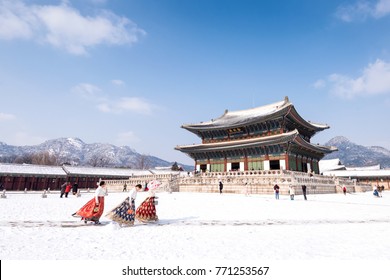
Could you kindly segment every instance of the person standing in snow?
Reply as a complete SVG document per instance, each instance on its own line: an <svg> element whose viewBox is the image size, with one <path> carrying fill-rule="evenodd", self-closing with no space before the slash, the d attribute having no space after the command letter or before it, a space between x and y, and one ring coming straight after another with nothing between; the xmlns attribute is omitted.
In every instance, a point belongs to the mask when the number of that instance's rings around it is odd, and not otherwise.
<svg viewBox="0 0 390 280"><path fill-rule="evenodd" d="M132 226L134 225L135 217L135 202L137 195L138 192L142 190L142 186L141 184L137 184L136 186L129 191L129 193L128 197L117 206L107 213L106 217L116 222L121 226L123 225Z"/></svg>
<svg viewBox="0 0 390 280"><path fill-rule="evenodd" d="M306 191L306 187L307 189L306 185L302 185L302 192L305 200L307 200Z"/></svg>
<svg viewBox="0 0 390 280"><path fill-rule="evenodd" d="M68 184L67 180L65 183L61 185L60 192L60 198L62 198L65 193L66 187Z"/></svg>
<svg viewBox="0 0 390 280"><path fill-rule="evenodd" d="M345 186L345 184L342 189L344 194L345 195L346 195L347 189Z"/></svg>
<svg viewBox="0 0 390 280"><path fill-rule="evenodd" d="M289 185L289 189L290 199L293 200L294 200L295 192L295 188L291 185Z"/></svg>
<svg viewBox="0 0 390 280"><path fill-rule="evenodd" d="M71 191L72 187L70 182L68 182L65 188L65 197L67 198L70 191Z"/></svg>
<svg viewBox="0 0 390 280"><path fill-rule="evenodd" d="M220 180L219 183L219 188L220 194L222 194L223 186L222 180Z"/></svg>
<svg viewBox="0 0 390 280"><path fill-rule="evenodd" d="M72 189L73 196L74 195L76 195L78 191L78 184L76 183L74 183Z"/></svg>
<svg viewBox="0 0 390 280"><path fill-rule="evenodd" d="M245 196L249 196L250 194L250 187L247 179L244 179L245 194Z"/></svg>
<svg viewBox="0 0 390 280"><path fill-rule="evenodd" d="M280 187L276 184L275 183L274 188L275 196L276 200L279 200L279 193Z"/></svg>

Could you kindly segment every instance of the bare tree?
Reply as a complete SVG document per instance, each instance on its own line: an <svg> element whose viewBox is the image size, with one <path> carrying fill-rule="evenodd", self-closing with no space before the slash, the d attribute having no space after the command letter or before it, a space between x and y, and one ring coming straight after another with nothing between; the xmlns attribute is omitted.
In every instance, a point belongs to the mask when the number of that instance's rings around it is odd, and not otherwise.
<svg viewBox="0 0 390 280"><path fill-rule="evenodd" d="M25 163L26 164L32 164L32 155L30 154L24 154L15 158L14 163L21 164Z"/></svg>
<svg viewBox="0 0 390 280"><path fill-rule="evenodd" d="M0 162L5 163L11 163L15 162L15 161L17 157L16 155L12 155L8 156L4 156L0 157Z"/></svg>
<svg viewBox="0 0 390 280"><path fill-rule="evenodd" d="M94 167L106 167L112 165L112 159L108 157L104 156L100 156L96 154L95 154L88 160L88 164Z"/></svg>
<svg viewBox="0 0 390 280"><path fill-rule="evenodd" d="M32 155L32 164L43 165L48 165L52 166L60 164L59 163L57 156L53 155L46 151L47 152L43 152L37 153Z"/></svg>
<svg viewBox="0 0 390 280"><path fill-rule="evenodd" d="M148 155L143 154L139 154L141 155L137 156L134 164L134 168L137 169L142 169L142 170L151 168L151 163Z"/></svg>

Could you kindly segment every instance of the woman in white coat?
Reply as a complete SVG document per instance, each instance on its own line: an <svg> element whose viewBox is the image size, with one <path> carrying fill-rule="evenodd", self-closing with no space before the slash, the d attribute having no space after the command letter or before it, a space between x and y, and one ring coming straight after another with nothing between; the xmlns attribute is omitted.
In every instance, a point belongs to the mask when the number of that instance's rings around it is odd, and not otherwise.
<svg viewBox="0 0 390 280"><path fill-rule="evenodd" d="M294 200L295 193L295 189L294 186L290 185L289 184L289 189L290 199L293 200Z"/></svg>

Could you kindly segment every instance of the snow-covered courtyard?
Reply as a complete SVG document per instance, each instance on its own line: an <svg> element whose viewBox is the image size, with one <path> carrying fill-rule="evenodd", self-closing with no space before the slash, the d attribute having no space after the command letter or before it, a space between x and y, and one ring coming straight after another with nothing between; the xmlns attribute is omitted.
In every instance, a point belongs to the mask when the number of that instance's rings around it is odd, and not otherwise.
<svg viewBox="0 0 390 280"><path fill-rule="evenodd" d="M58 193L50 193L46 198L42 198L40 193L9 192L6 199L0 199L0 260L133 260L164 261L219 260L234 261L266 260L277 261L296 260L390 261L390 193L384 192L382 198L378 198L369 193L318 195L309 195L306 202L302 196L296 196L293 202L286 195L277 200L269 195L220 194L216 193L159 193L157 209L159 220L156 224L146 224L136 223L134 227L122 227L103 217L101 225L85 224L71 215L93 197L93 193L83 192L81 198L71 195L67 198L60 198ZM128 193L110 193L106 198L105 213L122 201ZM147 194L139 193L136 202L138 206Z"/></svg>

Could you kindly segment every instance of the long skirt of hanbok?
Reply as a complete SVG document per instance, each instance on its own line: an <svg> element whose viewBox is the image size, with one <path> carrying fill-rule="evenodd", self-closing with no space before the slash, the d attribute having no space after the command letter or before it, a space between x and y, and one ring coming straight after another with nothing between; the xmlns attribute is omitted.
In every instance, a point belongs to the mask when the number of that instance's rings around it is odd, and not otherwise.
<svg viewBox="0 0 390 280"><path fill-rule="evenodd" d="M127 198L116 207L110 211L106 214L106 217L118 223L122 226L123 225L131 226L134 225L135 215L135 202L133 199L131 205L130 204L130 200L128 196Z"/></svg>
<svg viewBox="0 0 390 280"><path fill-rule="evenodd" d="M75 217L81 217L82 220L87 221L93 221L96 223L98 223L101 216L102 216L104 209L104 199L103 195L98 197L99 205L96 205L95 197L90 200L82 207L76 212L72 215Z"/></svg>
<svg viewBox="0 0 390 280"><path fill-rule="evenodd" d="M136 219L142 222L153 222L158 220L158 217L156 213L156 208L155 206L156 202L156 198L157 197L153 196L145 199L142 203L137 209L136 212Z"/></svg>

